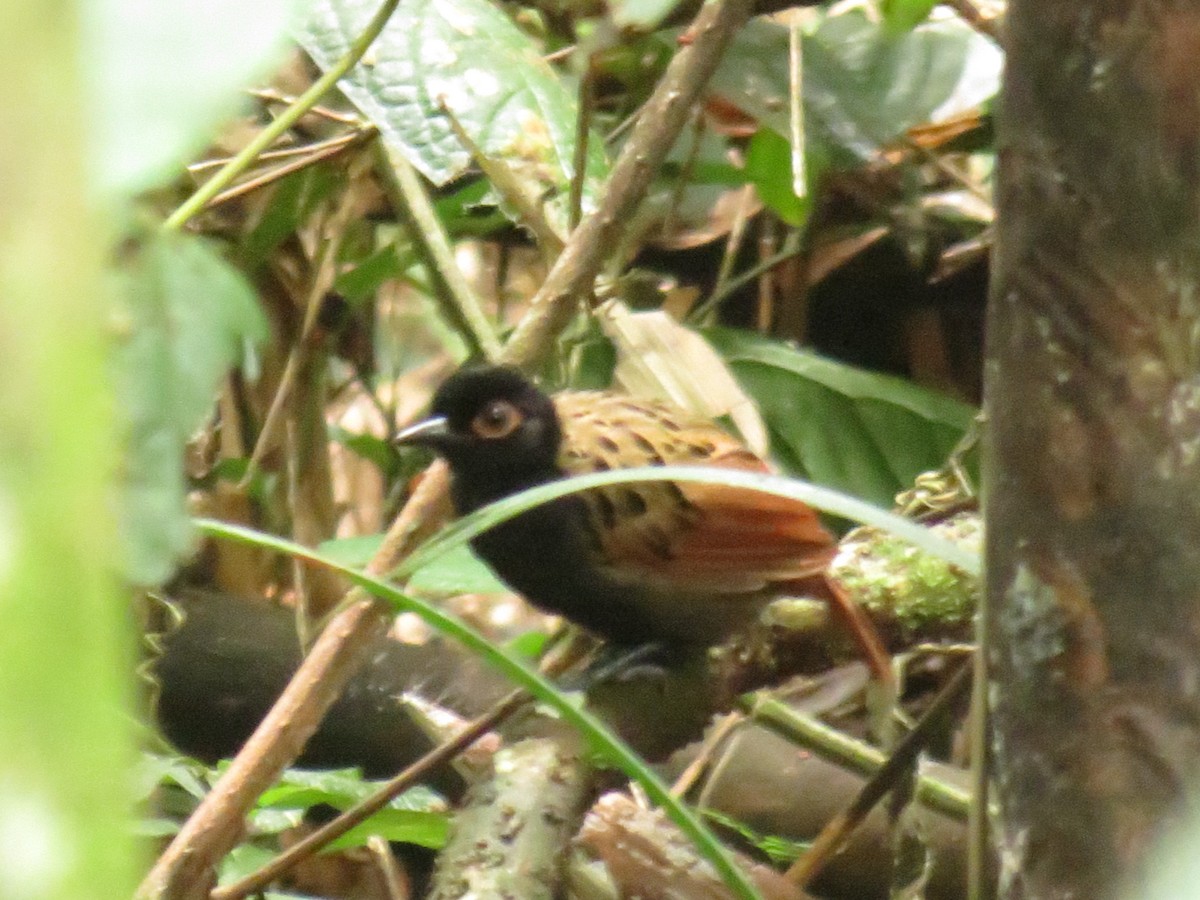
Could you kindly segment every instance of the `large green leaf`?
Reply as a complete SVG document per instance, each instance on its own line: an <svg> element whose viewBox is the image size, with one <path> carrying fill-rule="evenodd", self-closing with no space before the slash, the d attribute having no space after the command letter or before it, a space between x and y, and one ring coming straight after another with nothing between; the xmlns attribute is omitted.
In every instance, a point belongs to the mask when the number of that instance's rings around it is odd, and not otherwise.
<svg viewBox="0 0 1200 900"><path fill-rule="evenodd" d="M486 153L536 172L564 195L572 175L577 107L574 95L542 58L539 47L489 0L403 0L363 61L338 85L380 132L384 140L433 181L442 185L465 170L471 159L455 134L442 106L448 109L474 143ZM378 8L378 0L315 0L309 20L297 37L321 68L328 68L344 53ZM589 147L585 198L589 200L607 168L601 142L593 140Z"/></svg>
<svg viewBox="0 0 1200 900"><path fill-rule="evenodd" d="M210 411L218 382L245 350L245 342L264 339L267 329L251 286L205 241L195 236L156 234L139 250L126 278L122 332L116 358L118 396L126 430L126 454L123 475L122 519L126 556L126 576L138 584L156 584L169 575L178 557L190 546L192 531L184 504L183 449L188 438Z"/></svg>
<svg viewBox="0 0 1200 900"><path fill-rule="evenodd" d="M258 831L276 831L294 825L303 811L315 805L325 804L343 811L368 798L381 787L382 782L365 779L357 770L314 771L290 769L284 773L279 783L260 796L252 821ZM392 841L411 843L436 849L443 846L448 835L447 805L442 797L427 787L417 785L390 801L388 805L332 843L330 850L365 844L370 835L378 834Z"/></svg>
<svg viewBox="0 0 1200 900"><path fill-rule="evenodd" d="M182 161L211 141L214 128L244 101L243 89L282 56L293 0L264 0L250 4L229 0L183 3L152 0L97 0L83 5L83 60L90 103L86 106L92 128L90 155L94 180L106 194L114 196L144 188L179 171Z"/></svg>
<svg viewBox="0 0 1200 900"><path fill-rule="evenodd" d="M910 486L915 475L941 466L970 423L974 410L968 405L894 377L857 369L751 333L725 329L710 329L704 334L725 359L741 385L756 401L771 433L773 457L790 473L835 488L883 506L890 506L896 493Z"/></svg>
<svg viewBox="0 0 1200 900"><path fill-rule="evenodd" d="M508 591L487 566L473 554L468 546L463 545L448 551L413 573L407 582L410 589L420 594L438 597L448 597L471 593L498 593ZM384 534L373 534L326 541L319 546L319 551L345 565L364 568L382 544Z"/></svg>
<svg viewBox="0 0 1200 900"><path fill-rule="evenodd" d="M803 104L809 153L820 152L850 163L872 159L879 149L913 126L988 100L998 90L1001 56L995 45L955 17L931 19L900 35L859 7L823 18L814 32L803 36ZM710 89L751 114L764 125L785 136L790 135L789 111L788 28L762 18L750 22L736 37L711 82Z"/></svg>

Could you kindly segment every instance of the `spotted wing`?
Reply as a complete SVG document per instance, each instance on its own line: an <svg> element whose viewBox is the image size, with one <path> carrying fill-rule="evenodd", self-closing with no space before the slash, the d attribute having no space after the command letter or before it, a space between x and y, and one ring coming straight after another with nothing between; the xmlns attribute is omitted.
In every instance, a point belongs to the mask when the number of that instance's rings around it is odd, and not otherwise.
<svg viewBox="0 0 1200 900"><path fill-rule="evenodd" d="M823 571L834 553L833 539L807 504L750 490L718 485L668 482L627 484L596 489L584 495L589 507L600 560L633 574L712 592L754 592L772 583L803 579ZM766 463L717 426L662 404L602 392L567 392L555 397L565 437L558 464L570 474L653 465L702 465L756 472L770 471Z"/></svg>

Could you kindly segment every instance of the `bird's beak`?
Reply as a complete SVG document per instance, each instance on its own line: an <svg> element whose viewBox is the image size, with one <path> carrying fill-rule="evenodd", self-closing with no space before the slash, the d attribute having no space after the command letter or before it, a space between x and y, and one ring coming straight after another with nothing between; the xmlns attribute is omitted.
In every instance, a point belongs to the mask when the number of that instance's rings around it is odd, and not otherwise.
<svg viewBox="0 0 1200 900"><path fill-rule="evenodd" d="M409 426L400 432L393 438L393 443L397 445L422 445L436 448L446 443L451 436L447 419L443 416L434 416Z"/></svg>

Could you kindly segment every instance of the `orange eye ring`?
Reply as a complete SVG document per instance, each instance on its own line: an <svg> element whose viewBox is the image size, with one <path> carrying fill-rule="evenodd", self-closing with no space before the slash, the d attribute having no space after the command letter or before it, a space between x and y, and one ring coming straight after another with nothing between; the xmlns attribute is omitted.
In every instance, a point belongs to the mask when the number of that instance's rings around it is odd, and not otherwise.
<svg viewBox="0 0 1200 900"><path fill-rule="evenodd" d="M497 440L510 436L522 423L524 418L521 412L511 403L505 400L494 400L486 405L471 421L470 428L475 435L485 440Z"/></svg>

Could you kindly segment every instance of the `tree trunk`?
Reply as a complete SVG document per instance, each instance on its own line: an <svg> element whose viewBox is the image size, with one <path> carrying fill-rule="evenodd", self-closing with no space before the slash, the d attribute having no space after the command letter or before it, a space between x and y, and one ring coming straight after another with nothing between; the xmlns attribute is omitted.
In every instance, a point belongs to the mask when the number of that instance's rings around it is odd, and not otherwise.
<svg viewBox="0 0 1200 900"><path fill-rule="evenodd" d="M1008 67L999 126L999 250L992 295L986 392L990 434L986 471L989 664L991 668L1002 893L1007 897L1109 897L1124 883L1135 896L1152 842L1182 810L1200 759L1200 194L1200 2L1012 1L1008 21Z"/></svg>

